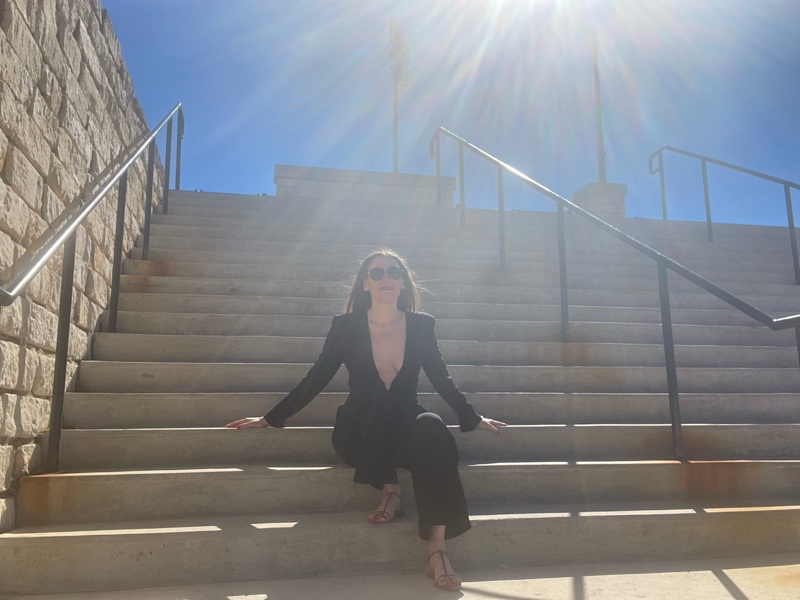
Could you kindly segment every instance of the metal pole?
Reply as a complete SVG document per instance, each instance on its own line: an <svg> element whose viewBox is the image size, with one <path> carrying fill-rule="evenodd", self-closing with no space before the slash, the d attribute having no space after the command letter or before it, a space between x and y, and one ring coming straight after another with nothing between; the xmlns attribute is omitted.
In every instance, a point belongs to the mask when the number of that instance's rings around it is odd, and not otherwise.
<svg viewBox="0 0 800 600"><path fill-rule="evenodd" d="M592 29L592 42L593 48L594 70L595 96L596 110L597 141L598 147L598 160L599 182L606 183L606 169L602 112L602 106L600 78L596 31Z"/></svg>
<svg viewBox="0 0 800 600"><path fill-rule="evenodd" d="M143 250L142 256L144 260L149 260L149 253L151 226L152 200L154 181L154 177L155 141L152 141L149 146L147 168L146 191L146 201L144 223Z"/></svg>
<svg viewBox="0 0 800 600"><path fill-rule="evenodd" d="M660 184L662 203L662 210L663 220L668 220L667 211L667 203L665 181L664 165L663 154L663 150L658 153L659 163Z"/></svg>
<svg viewBox="0 0 800 600"><path fill-rule="evenodd" d="M60 446L63 416L63 408L66 386L70 326L72 309L73 283L76 248L76 232L65 241L62 262L62 271L55 362L54 367L52 400L49 429L48 444L45 471L49 473L57 472L59 468Z"/></svg>
<svg viewBox="0 0 800 600"><path fill-rule="evenodd" d="M438 131L435 140L435 144L436 152L435 156L436 160L437 193L437 205L441 207L442 201L442 190L441 169L440 146L440 135Z"/></svg>
<svg viewBox="0 0 800 600"><path fill-rule="evenodd" d="M796 285L800 285L800 261L798 258L798 252L792 203L791 190L788 184L784 185L787 214L792 252L795 281Z"/></svg>
<svg viewBox="0 0 800 600"><path fill-rule="evenodd" d="M398 148L398 132L399 128L398 121L398 96L399 96L397 75L392 79L394 80L393 91L393 107L394 111L393 116L393 173L399 173Z"/></svg>
<svg viewBox="0 0 800 600"><path fill-rule="evenodd" d="M709 243L713 243L712 223L709 191L707 171L707 162L702 159L702 170L704 191L706 214L708 239Z"/></svg>
<svg viewBox="0 0 800 600"><path fill-rule="evenodd" d="M181 177L182 155L182 140L184 136L184 117L182 109L180 109L178 115L178 130L176 156L176 177L175 187L176 191L181 189Z"/></svg>
<svg viewBox="0 0 800 600"><path fill-rule="evenodd" d="M168 204L171 164L172 131L172 118L170 118L168 122L166 145L165 174L163 204L163 213L168 215Z"/></svg>
<svg viewBox="0 0 800 600"><path fill-rule="evenodd" d="M112 333L116 333L119 301L119 293L122 263L122 250L124 235L124 226L126 203L128 175L126 171L119 182L116 227L114 245L113 268L112 274L111 295L109 307L108 332Z"/></svg>
<svg viewBox="0 0 800 600"><path fill-rule="evenodd" d="M506 267L505 244L504 200L503 177L503 167L498 166L498 206L499 228L499 248L500 268L504 271Z"/></svg>
<svg viewBox="0 0 800 600"><path fill-rule="evenodd" d="M798 351L798 358L800 361L800 326L796 326L795 328L796 338L796 343Z"/></svg>
<svg viewBox="0 0 800 600"><path fill-rule="evenodd" d="M680 412L677 375L669 295L667 270L662 260L657 260L661 314L663 339L664 345L669 401L672 429L673 447L676 458L682 461L686 458L682 433L682 424Z"/></svg>
<svg viewBox="0 0 800 600"><path fill-rule="evenodd" d="M462 230L465 229L465 192L464 161L463 144L459 143L459 181L460 203L460 217Z"/></svg>
<svg viewBox="0 0 800 600"><path fill-rule="evenodd" d="M560 294L561 298L562 334L562 342L569 342L569 320L568 297L568 287L566 265L565 234L564 217L563 206L558 202L557 211L558 244L559 260Z"/></svg>

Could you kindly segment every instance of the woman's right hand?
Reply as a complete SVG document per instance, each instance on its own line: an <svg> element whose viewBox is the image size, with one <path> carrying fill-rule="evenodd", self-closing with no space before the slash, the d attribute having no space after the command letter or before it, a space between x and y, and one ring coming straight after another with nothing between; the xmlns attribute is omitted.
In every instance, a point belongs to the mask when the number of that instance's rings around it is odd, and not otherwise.
<svg viewBox="0 0 800 600"><path fill-rule="evenodd" d="M246 428L262 428L270 426L264 417L246 417L225 425L225 428L245 429Z"/></svg>

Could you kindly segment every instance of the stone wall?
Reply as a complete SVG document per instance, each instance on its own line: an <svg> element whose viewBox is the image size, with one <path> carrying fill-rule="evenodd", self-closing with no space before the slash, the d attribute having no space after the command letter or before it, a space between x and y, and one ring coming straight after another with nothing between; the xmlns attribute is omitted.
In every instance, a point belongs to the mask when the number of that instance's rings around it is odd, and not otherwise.
<svg viewBox="0 0 800 600"><path fill-rule="evenodd" d="M148 127L128 73L109 16L96 0L0 0L0 280L8 283L21 256L51 234L50 224L118 153ZM15 516L15 491L21 476L38 470L41 460L41 441L49 419L60 282L61 253L57 254L13 305L0 308L0 532L13 527ZM75 374L76 360L89 355L92 332L109 299L116 206L115 188L78 230L70 354L69 378ZM130 249L144 219L145 164L140 159L130 173L124 249Z"/></svg>

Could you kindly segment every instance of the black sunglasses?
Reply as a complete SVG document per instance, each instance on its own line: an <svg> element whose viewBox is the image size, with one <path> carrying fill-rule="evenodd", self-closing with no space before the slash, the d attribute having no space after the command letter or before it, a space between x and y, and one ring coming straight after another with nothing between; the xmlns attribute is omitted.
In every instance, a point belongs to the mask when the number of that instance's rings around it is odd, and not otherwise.
<svg viewBox="0 0 800 600"><path fill-rule="evenodd" d="M380 281L386 274L390 279L397 280L401 279L405 271L402 267L392 266L385 270L384 268L376 267L369 270L369 277L374 281Z"/></svg>

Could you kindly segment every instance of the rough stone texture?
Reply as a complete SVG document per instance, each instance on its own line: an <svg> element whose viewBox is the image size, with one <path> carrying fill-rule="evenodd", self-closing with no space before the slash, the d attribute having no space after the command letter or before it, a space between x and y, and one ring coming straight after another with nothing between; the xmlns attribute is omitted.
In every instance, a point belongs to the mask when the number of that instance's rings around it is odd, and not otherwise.
<svg viewBox="0 0 800 600"><path fill-rule="evenodd" d="M148 129L110 19L97 0L0 0L0 282L4 287L65 220L65 210L77 208L90 197L96 186L94 180L132 140ZM48 426L63 252L59 251L12 305L0 308L0 487L0 533L14 526L14 498L20 477L38 469L41 438ZM72 383L79 359L89 356L92 334L109 299L116 212L116 189L112 189L109 200L102 202L77 231L72 320L69 348L68 379ZM144 158L130 170L123 248L128 252L144 221ZM164 171L157 159L155 199L160 198Z"/></svg>

